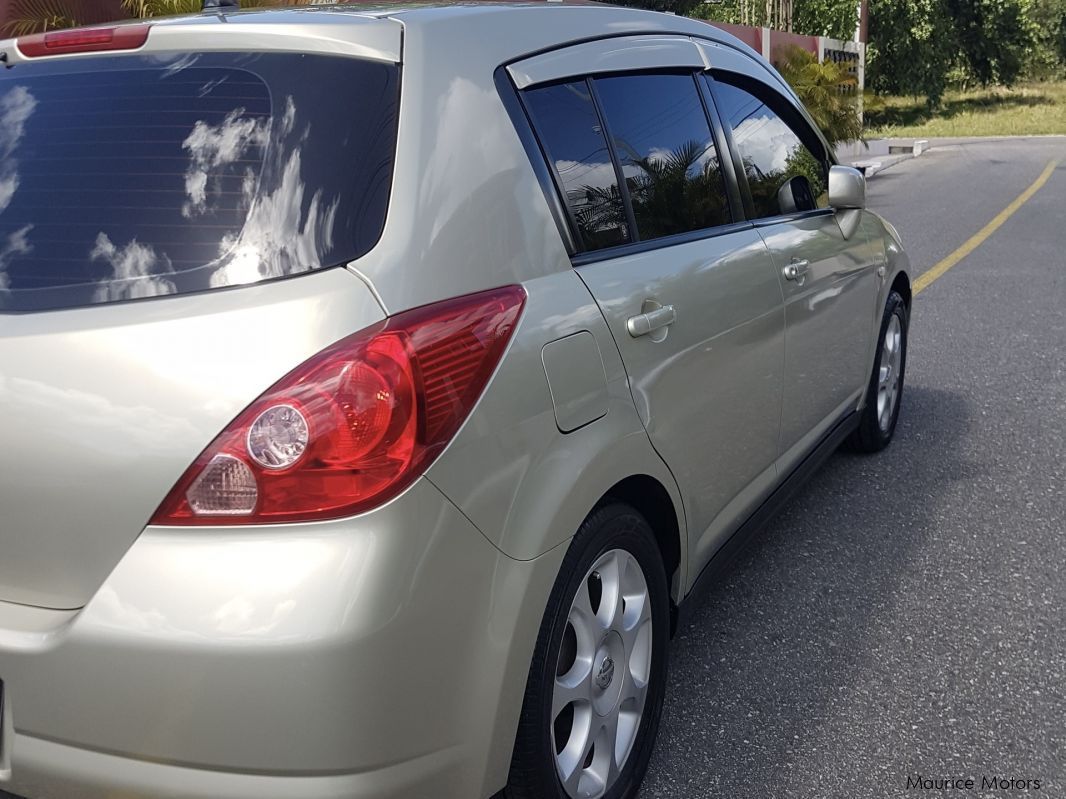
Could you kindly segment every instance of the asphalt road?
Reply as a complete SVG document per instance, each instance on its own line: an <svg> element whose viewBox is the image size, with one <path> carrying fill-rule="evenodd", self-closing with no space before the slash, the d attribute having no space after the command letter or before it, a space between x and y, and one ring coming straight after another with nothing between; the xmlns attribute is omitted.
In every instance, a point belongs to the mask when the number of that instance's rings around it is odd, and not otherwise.
<svg viewBox="0 0 1066 799"><path fill-rule="evenodd" d="M915 298L903 409L893 445L875 457L836 454L756 541L701 604L693 622L673 644L670 682L660 737L641 798L759 797L1032 796L1066 797L1066 244L1066 138L977 141L938 148L877 175L870 183L869 205L897 225L918 274L958 248L1028 187L1052 158L1063 160L1044 187L981 246ZM974 791L908 790L907 780L917 777L975 779ZM1029 790L981 790L983 777L1030 779Z"/></svg>

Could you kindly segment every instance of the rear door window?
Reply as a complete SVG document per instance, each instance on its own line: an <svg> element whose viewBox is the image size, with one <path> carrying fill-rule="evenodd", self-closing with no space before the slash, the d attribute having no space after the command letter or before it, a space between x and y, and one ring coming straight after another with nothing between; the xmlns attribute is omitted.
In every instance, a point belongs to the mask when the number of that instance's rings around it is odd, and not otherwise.
<svg viewBox="0 0 1066 799"><path fill-rule="evenodd" d="M794 111L789 111L787 101L777 97L773 91L755 81L726 73L715 73L713 86L716 104L725 126L731 130L733 139L742 159L755 217L765 218L828 207L828 167L824 149L817 137ZM796 177L807 178L809 192L804 185L788 184Z"/></svg>
<svg viewBox="0 0 1066 799"><path fill-rule="evenodd" d="M689 74L639 74L595 78L595 85L626 185L640 239L647 240L720 226L732 221L717 153L707 116L693 76Z"/></svg>
<svg viewBox="0 0 1066 799"><path fill-rule="evenodd" d="M396 65L321 55L204 53L169 57L120 56L21 64L0 73L0 311L37 311L185 293L261 281L346 263L367 252L378 240L385 220L395 146L399 77Z"/></svg>
<svg viewBox="0 0 1066 799"><path fill-rule="evenodd" d="M536 88L526 91L525 100L544 148L557 176L573 221L585 249L594 250L626 243L630 240L625 208L619 188L616 172L587 80L579 80Z"/></svg>
<svg viewBox="0 0 1066 799"><path fill-rule="evenodd" d="M710 229L733 221L714 138L695 76L690 72L663 72L587 77L525 90L523 99L548 160L552 165L583 249L589 251Z"/></svg>

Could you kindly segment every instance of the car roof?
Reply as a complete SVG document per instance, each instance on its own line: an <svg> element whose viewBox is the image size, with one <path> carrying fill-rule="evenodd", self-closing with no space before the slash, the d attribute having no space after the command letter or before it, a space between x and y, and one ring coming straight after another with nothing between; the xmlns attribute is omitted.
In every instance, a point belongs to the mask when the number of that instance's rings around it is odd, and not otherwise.
<svg viewBox="0 0 1066 799"><path fill-rule="evenodd" d="M618 29L602 31L606 35L660 31L670 28L681 34L693 35L748 50L747 46L730 34L704 21L677 15L586 0L433 0L429 2L413 2L409 0L342 0L334 3L299 6L253 8L211 11L200 14L152 19L152 25L179 25L209 17L237 20L254 19L258 22L282 24L300 22L316 14L316 21L327 19L341 24L352 17L397 19L407 25L431 25L442 18L453 19L459 16L473 21L479 18L499 16L501 12L514 12L523 15L533 13L539 18L557 16L561 20L579 9L584 14L592 13L619 22ZM571 38L562 27L558 37L561 43ZM647 29L640 23L646 21Z"/></svg>
<svg viewBox="0 0 1066 799"><path fill-rule="evenodd" d="M659 13L590 0L430 0L423 2L408 0L337 0L337 2L319 3L303 6L283 6L214 10L201 13L212 16L223 16L257 14L286 14L329 13L354 14L378 17L382 16L426 14L435 10L446 9L470 15L476 15L492 10L522 8L554 9L572 7L595 7L607 10ZM166 17L159 20L175 20L199 15L183 15L176 17Z"/></svg>
<svg viewBox="0 0 1066 799"><path fill-rule="evenodd" d="M469 64L496 60L496 64L582 41L628 35L647 34L693 36L758 56L736 37L702 20L671 14L581 0L436 0L424 2L405 0L372 0L304 6L220 10L190 15L156 18L149 21L156 33L149 38L147 50L220 49L273 49L346 53L388 61L408 61L402 54L415 39L450 43L453 49L447 54L436 52L434 58L463 59Z"/></svg>
<svg viewBox="0 0 1066 799"><path fill-rule="evenodd" d="M375 0L249 9L222 9L195 14L130 21L118 24L150 24L152 32L142 52L179 52L193 50L239 50L341 53L389 62L405 61L406 41L428 38L454 46L450 54L435 53L435 57L453 60L460 54L471 63L498 58L507 61L581 41L636 34L694 36L758 56L738 39L704 21L671 14L581 0L439 0L424 2L405 0ZM18 47L26 36L0 41L0 47L8 56L8 67L30 59ZM57 53L54 58L80 58Z"/></svg>

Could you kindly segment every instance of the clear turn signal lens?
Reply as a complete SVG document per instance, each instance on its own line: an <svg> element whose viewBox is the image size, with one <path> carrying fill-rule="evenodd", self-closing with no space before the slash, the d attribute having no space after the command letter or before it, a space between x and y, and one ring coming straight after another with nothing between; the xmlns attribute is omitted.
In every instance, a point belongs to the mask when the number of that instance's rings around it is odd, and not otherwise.
<svg viewBox="0 0 1066 799"><path fill-rule="evenodd" d="M237 458L227 454L219 454L214 456L189 487L186 497L189 506L194 513L200 515L247 515L254 510L258 497L258 489L255 476L249 466Z"/></svg>

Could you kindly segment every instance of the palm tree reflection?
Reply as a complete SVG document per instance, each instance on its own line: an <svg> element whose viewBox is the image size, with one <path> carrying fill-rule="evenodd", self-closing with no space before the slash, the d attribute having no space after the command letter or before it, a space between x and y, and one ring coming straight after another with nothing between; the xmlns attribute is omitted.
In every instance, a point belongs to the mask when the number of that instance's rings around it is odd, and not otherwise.
<svg viewBox="0 0 1066 799"><path fill-rule="evenodd" d="M651 239L721 225L731 220L717 155L708 143L691 140L670 151L655 151L642 157L624 142L617 143L623 155L622 168L634 216L641 239ZM568 200L582 235L591 249L620 243L620 231L628 230L625 207L617 182L606 185L585 185L568 193Z"/></svg>

